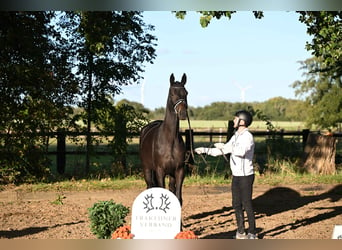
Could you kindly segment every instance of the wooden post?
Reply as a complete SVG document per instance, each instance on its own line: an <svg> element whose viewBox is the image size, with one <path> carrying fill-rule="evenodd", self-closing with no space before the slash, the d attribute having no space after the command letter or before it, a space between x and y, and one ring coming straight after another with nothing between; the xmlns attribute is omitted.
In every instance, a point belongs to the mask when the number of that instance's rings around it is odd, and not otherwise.
<svg viewBox="0 0 342 250"><path fill-rule="evenodd" d="M57 166L57 171L59 174L63 174L65 173L66 159L66 138L65 131L61 129L57 131L57 152L56 156Z"/></svg>
<svg viewBox="0 0 342 250"><path fill-rule="evenodd" d="M308 139L308 138L310 131L309 129L303 129L302 132L302 142L303 148L304 150Z"/></svg>

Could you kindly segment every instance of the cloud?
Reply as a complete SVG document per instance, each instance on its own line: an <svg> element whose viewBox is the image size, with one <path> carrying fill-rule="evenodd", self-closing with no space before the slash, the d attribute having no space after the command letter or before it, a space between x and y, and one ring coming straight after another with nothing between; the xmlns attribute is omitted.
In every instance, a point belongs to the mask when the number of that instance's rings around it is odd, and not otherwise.
<svg viewBox="0 0 342 250"><path fill-rule="evenodd" d="M167 48L159 48L161 49L157 49L157 54L164 55L170 54L172 52Z"/></svg>
<svg viewBox="0 0 342 250"><path fill-rule="evenodd" d="M180 53L187 55L191 55L198 54L198 52L194 50L190 49L186 49L184 50Z"/></svg>

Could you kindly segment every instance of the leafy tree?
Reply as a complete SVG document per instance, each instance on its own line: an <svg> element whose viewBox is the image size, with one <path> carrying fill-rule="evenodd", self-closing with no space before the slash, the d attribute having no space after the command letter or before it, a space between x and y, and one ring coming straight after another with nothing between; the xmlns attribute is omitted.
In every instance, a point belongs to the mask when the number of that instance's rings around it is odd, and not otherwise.
<svg viewBox="0 0 342 250"><path fill-rule="evenodd" d="M243 103L239 102L234 103L228 102L214 102L209 105L202 107L190 107L188 108L190 119L199 120L227 120L231 119L237 110L246 109L251 109L255 113L254 120L265 120L264 116L267 116L267 119L271 120L296 121L301 121L305 120L307 116L308 110L306 102L299 100L288 99L281 97L275 97L263 102L247 102ZM163 108L156 108L155 110L150 112L148 115L154 119L158 119L158 115L162 117L164 113ZM263 115L257 115L262 111Z"/></svg>
<svg viewBox="0 0 342 250"><path fill-rule="evenodd" d="M84 115L79 113L71 120L73 110L70 105L78 105L81 111L85 111L85 119L89 133L91 126L91 121L96 118L93 110L100 107L106 108L108 104L106 98L121 92L121 86L131 84L140 80L144 62L152 62L155 56L154 42L155 38L147 32L154 28L145 24L142 20L140 12L1 12L0 17L1 24L0 31L0 43L1 47L0 58L0 92L2 103L0 110L0 130L2 134L1 138L1 174L8 179L14 179L18 176L29 176L36 177L45 176L45 172L41 175L31 172L41 168L41 173L46 170L45 154L48 143L48 137L39 137L39 133L53 131L61 127L68 127L70 122ZM88 133L88 152L90 151L91 139ZM89 156L86 169L89 165Z"/></svg>
<svg viewBox="0 0 342 250"><path fill-rule="evenodd" d="M284 98L280 97L270 98L266 103L265 108L263 111L271 116L273 120L284 120L286 109L286 108L288 104L288 100Z"/></svg>
<svg viewBox="0 0 342 250"><path fill-rule="evenodd" d="M299 12L300 14L299 20L307 25L307 34L314 36L311 43L307 42L306 47L308 51L312 51L312 53L315 57L322 58L318 68L311 69L320 72L324 72L328 75L333 78L338 78L341 82L342 70L342 11L329 12L327 11L321 11L319 12Z"/></svg>
<svg viewBox="0 0 342 250"><path fill-rule="evenodd" d="M224 102L214 102L209 105L207 105L203 107L194 108L194 107L189 108L190 111L191 109L191 116L189 116L193 119L200 120L227 120L231 119L234 115L236 111L244 109L248 109L247 108L252 105L249 103L244 103L236 102L238 103Z"/></svg>
<svg viewBox="0 0 342 250"><path fill-rule="evenodd" d="M150 119L159 120L163 120L165 115L166 109L165 111L165 107L158 107L160 108L156 108L153 112L148 115L148 116Z"/></svg>
<svg viewBox="0 0 342 250"><path fill-rule="evenodd" d="M330 76L325 72L318 72L321 68L322 60L321 58L311 58L301 63L306 77L305 81L295 81L292 85L296 90L296 95L304 95L309 115L307 121L308 125L312 125L314 124L318 125L322 128L337 127L342 120L342 90L341 79Z"/></svg>
<svg viewBox="0 0 342 250"><path fill-rule="evenodd" d="M258 103L252 103L251 105L257 109L261 110L268 116L273 120L280 121L292 121L294 120L301 121L305 119L307 111L304 106L304 102L300 100L287 99L282 97L274 97L266 101Z"/></svg>
<svg viewBox="0 0 342 250"><path fill-rule="evenodd" d="M108 138L109 140L109 145L112 151L112 155L114 159L113 167L123 170L123 173L118 173L120 174L129 175L126 163L126 159L128 143L131 138L128 135L128 133L138 133L141 127L147 124L149 120L145 117L143 112L137 108L127 103L123 100L115 105L112 99L108 98L107 97L108 105L94 105L95 108L94 113L94 122L97 129L105 135L109 134L112 135L114 131L114 135L112 138ZM141 104L138 105L141 109Z"/></svg>
<svg viewBox="0 0 342 250"><path fill-rule="evenodd" d="M210 23L213 18L220 19L221 17L225 17L229 19L231 19L232 15L237 12L235 11L197 11L201 14L200 19L200 23L203 28L207 27ZM186 15L186 11L176 11L175 13L176 17L180 19L184 19ZM253 11L255 18L259 19L263 17L263 12L261 11Z"/></svg>
<svg viewBox="0 0 342 250"><path fill-rule="evenodd" d="M0 144L0 169L3 182L15 182L40 179L47 175L47 159L44 153L47 149L49 136L40 136L40 132L48 132L57 127L67 126L67 121L71 110L70 105L73 101L74 95L77 88L67 61L68 56L63 37L55 30L51 23L54 13L48 12L0 12L0 44L1 48L0 55L0 94L1 98L0 115L0 130L2 134Z"/></svg>
<svg viewBox="0 0 342 250"><path fill-rule="evenodd" d="M133 107L136 112L146 115L149 114L150 110L144 107L143 104L139 103L140 102L128 101L127 99L123 99L116 103L117 106L124 104L128 105Z"/></svg>
<svg viewBox="0 0 342 250"><path fill-rule="evenodd" d="M64 22L74 24L69 26L64 25L66 28L65 34L69 34L69 40L74 43L73 51L75 55L75 67L76 75L80 83L79 87L81 92L79 106L84 108L86 114L85 119L87 126L87 149L86 172L89 172L89 153L91 150L91 124L94 118L94 101L98 105L109 105L106 100L107 96L113 96L120 93L122 85L127 85L137 82L141 79L140 73L144 71L143 66L143 62L151 62L155 57L154 40L156 38L147 32L153 30L153 26L144 24L140 12L74 12L63 15L59 20L62 25Z"/></svg>
<svg viewBox="0 0 342 250"><path fill-rule="evenodd" d="M307 49L312 51L314 57L301 62L306 80L302 81L297 81L292 85L296 90L296 95L306 95L306 99L307 103L310 108L310 115L307 121L309 125L316 124L323 128L336 127L342 120L342 34L342 11L332 12L320 11L322 12L300 12L301 15L299 20L307 25L307 33L313 36L312 42L306 45Z"/></svg>

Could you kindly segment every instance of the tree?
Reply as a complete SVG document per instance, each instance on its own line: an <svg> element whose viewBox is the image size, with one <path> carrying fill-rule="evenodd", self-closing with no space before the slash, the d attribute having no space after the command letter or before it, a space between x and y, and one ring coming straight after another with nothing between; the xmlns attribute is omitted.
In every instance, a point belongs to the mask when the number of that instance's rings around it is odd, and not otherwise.
<svg viewBox="0 0 342 250"><path fill-rule="evenodd" d="M292 84L292 87L296 89L296 95L304 95L308 109L308 117L307 122L310 126L315 124L322 128L337 127L342 120L342 93L341 89L342 87L340 78L336 78L327 74L327 72L319 72L322 63L322 58L317 58L313 57L301 63L302 65L301 69L305 71L303 76L306 76L306 80L302 81L297 81Z"/></svg>
<svg viewBox="0 0 342 250"><path fill-rule="evenodd" d="M62 24L67 18L67 22L72 24L65 33L70 34L69 40L74 43L73 51L75 55L74 59L76 62L75 67L76 75L80 83L79 87L81 92L79 106L84 107L85 113L85 119L87 126L87 145L86 174L89 170L89 153L91 150L91 125L94 118L94 103L96 100L96 105L105 107L108 103L106 97L121 93L121 85L128 85L138 81L142 78L140 74L143 70L143 62L151 62L155 57L154 41L157 39L147 32L153 30L153 26L145 24L142 20L140 12L75 12L71 13L67 13L59 20Z"/></svg>
<svg viewBox="0 0 342 250"><path fill-rule="evenodd" d="M163 120L165 115L166 110L165 107L158 107L160 108L156 108L151 115L151 113L148 114L148 116L150 119L159 120Z"/></svg>
<svg viewBox="0 0 342 250"><path fill-rule="evenodd" d="M3 182L10 181L15 182L29 179L33 180L45 177L47 166L47 159L44 153L47 149L49 136L40 136L41 132L48 132L57 127L66 126L77 87L71 73L71 69L68 65L65 45L63 37L57 32L51 24L51 20L55 14L51 12L0 12L0 44L1 48L0 55L0 94L1 98L0 115L0 130L2 134L0 142L1 151L0 164L0 169Z"/></svg>
<svg viewBox="0 0 342 250"><path fill-rule="evenodd" d="M338 78L341 82L342 70L342 11L329 12L327 11L321 11L319 12L297 12L300 13L299 21L307 25L307 34L314 36L311 43L307 42L306 47L308 51L312 51L312 54L316 57L321 59L320 67L314 69L319 72L324 72L328 75L333 78Z"/></svg>
<svg viewBox="0 0 342 250"><path fill-rule="evenodd" d="M37 174L32 174L40 165L42 172L48 169L46 162L41 162L40 159L47 159L46 154L48 142L48 136L42 138L39 133L44 132L54 131L62 127L68 127L70 122L76 119L72 118L73 106L78 105L86 114L88 153L90 149L91 141L90 135L91 121L95 118L93 106L106 108L107 102L105 97L114 95L121 92L121 86L137 82L142 78L140 74L144 71L143 62L151 62L155 57L154 41L155 37L147 33L154 28L145 24L142 20L140 12L1 12L0 17L1 24L0 31L0 93L2 104L0 108L1 155L0 160L1 166L0 173L8 179L14 176L29 175L33 177L41 177ZM86 171L89 166L89 157L87 157Z"/></svg>
<svg viewBox="0 0 342 250"><path fill-rule="evenodd" d="M64 104L73 104L75 93L77 89L76 81L72 80L71 67L68 66L67 59L67 55L63 51L67 51L64 45L63 38L51 27L50 23L53 13L39 12L2 12L0 16L2 25L1 27L0 40L2 49L0 53L1 80L1 95L3 102L1 108L2 122L1 130L8 132L20 123L18 119L12 119L16 116L14 112L29 109L31 115L24 124L30 131L44 131L55 126L65 119L69 113L69 107ZM45 111L46 117L33 117L33 111ZM34 115L43 115L37 113Z"/></svg>
<svg viewBox="0 0 342 250"><path fill-rule="evenodd" d="M316 124L323 128L336 127L342 120L342 30L342 12L329 12L323 11L321 12L300 12L301 15L299 20L307 25L307 30L308 34L313 35L313 39L311 43L307 43L306 48L312 51L314 57L301 62L306 80L302 81L297 81L292 85L296 90L297 95L306 95L306 100L311 110L309 114L308 125Z"/></svg>
<svg viewBox="0 0 342 250"><path fill-rule="evenodd" d="M125 104L126 105L133 107L135 111L145 116L149 116L148 115L150 111L150 110L144 107L144 105L138 102L132 101L130 101L126 99L123 99L116 103L117 106Z"/></svg>
<svg viewBox="0 0 342 250"><path fill-rule="evenodd" d="M220 19L221 17L225 17L229 19L231 19L232 15L237 12L235 11L197 11L201 14L200 19L200 23L203 28L207 27L210 23L213 18ZM177 18L182 19L184 19L186 15L186 11L177 11L175 12L174 12ZM255 18L260 19L263 17L263 12L261 11L253 11Z"/></svg>
<svg viewBox="0 0 342 250"><path fill-rule="evenodd" d="M114 158L113 167L123 170L123 173L118 173L120 174L129 175L126 163L126 159L128 143L131 138L129 138L128 133L139 133L141 127L147 124L149 120L144 116L144 111L141 104L136 103L135 107L129 104L123 100L118 103L114 106L114 101L109 97L107 98L108 104L104 106L102 105L94 105L94 123L97 129L105 135L110 134L111 136L114 132L114 136L111 138L107 138L109 141L109 145L111 149L113 158Z"/></svg>

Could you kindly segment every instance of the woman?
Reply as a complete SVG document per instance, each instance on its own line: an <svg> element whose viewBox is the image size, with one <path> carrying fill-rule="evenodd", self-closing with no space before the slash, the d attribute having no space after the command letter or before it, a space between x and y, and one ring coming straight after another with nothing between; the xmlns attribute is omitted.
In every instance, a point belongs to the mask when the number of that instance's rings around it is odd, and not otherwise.
<svg viewBox="0 0 342 250"><path fill-rule="evenodd" d="M199 154L207 154L212 156L216 156L230 153L230 166L232 173L232 184L231 188L232 192L232 206L235 211L237 226L236 239L257 239L256 230L255 217L252 204L252 197L254 178L254 169L252 164L255 146L253 136L248 129L252 122L252 116L247 110L242 110L235 113L234 122L235 133L232 137L226 144L220 143L216 143L214 148L208 148L200 147L195 149L195 152ZM247 235L245 231L244 218L244 209L246 212L249 226Z"/></svg>

